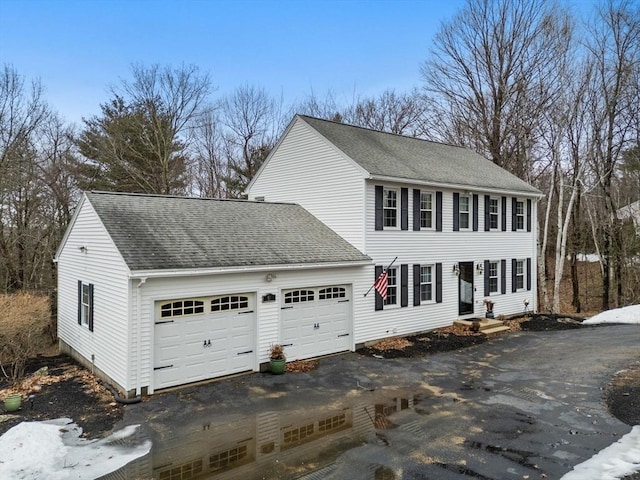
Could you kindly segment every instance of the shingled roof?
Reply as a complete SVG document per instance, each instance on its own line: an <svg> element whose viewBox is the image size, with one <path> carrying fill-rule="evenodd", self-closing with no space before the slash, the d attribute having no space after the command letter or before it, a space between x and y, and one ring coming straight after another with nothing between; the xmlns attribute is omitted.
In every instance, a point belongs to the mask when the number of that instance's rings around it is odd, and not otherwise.
<svg viewBox="0 0 640 480"><path fill-rule="evenodd" d="M536 195L542 195L539 190L470 149L405 136L382 132L301 115L297 116L318 132L371 175L406 180L412 180L457 186L481 187L509 191L516 191Z"/></svg>
<svg viewBox="0 0 640 480"><path fill-rule="evenodd" d="M133 271L291 265L306 264L329 264L370 262L369 258L300 206L293 204L259 202L100 192L85 192L86 197L97 213L127 265Z"/></svg>

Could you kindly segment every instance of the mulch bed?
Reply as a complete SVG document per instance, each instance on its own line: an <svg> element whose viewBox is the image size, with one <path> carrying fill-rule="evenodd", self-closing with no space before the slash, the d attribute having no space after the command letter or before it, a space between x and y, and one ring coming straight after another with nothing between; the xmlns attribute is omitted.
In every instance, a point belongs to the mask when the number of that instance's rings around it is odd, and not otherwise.
<svg viewBox="0 0 640 480"><path fill-rule="evenodd" d="M103 386L99 384L97 378L65 354L48 357L38 357L30 361L25 379L17 385L10 385L6 382L0 382L0 400L10 393L21 393L23 397L22 408L16 412L6 413L0 408L0 434L1 435L14 426L23 421L39 421L66 417L71 419L83 429L83 438L101 438L111 431L116 422L124 416L124 406L115 402L112 394ZM32 374L42 367L47 367L47 374L41 376Z"/></svg>

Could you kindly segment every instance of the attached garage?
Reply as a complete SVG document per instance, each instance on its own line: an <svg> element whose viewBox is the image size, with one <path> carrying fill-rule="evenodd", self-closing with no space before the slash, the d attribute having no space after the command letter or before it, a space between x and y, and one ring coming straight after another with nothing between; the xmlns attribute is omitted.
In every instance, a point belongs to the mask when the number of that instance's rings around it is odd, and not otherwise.
<svg viewBox="0 0 640 480"><path fill-rule="evenodd" d="M154 365L154 386L158 389L251 370L256 362L255 342L257 322L255 304L255 295L250 293L237 294L202 298L180 299L156 302Z"/></svg>
<svg viewBox="0 0 640 480"><path fill-rule="evenodd" d="M302 359L350 350L352 341L353 312L351 298L351 285L335 285L310 288L299 288L283 290L281 298L281 338L290 359Z"/></svg>

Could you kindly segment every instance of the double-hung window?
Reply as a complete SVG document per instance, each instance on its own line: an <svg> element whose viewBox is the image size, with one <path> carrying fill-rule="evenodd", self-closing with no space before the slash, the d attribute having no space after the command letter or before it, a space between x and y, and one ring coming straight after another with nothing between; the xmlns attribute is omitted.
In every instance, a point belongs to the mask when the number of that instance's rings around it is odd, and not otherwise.
<svg viewBox="0 0 640 480"><path fill-rule="evenodd" d="M398 303L397 299L398 297L397 268L390 268L387 272L388 275L387 280L387 295L384 305L395 305Z"/></svg>
<svg viewBox="0 0 640 480"><path fill-rule="evenodd" d="M459 229L470 229L470 197L461 195L459 199Z"/></svg>
<svg viewBox="0 0 640 480"><path fill-rule="evenodd" d="M433 265L429 265L425 266L420 266L420 298L421 302L433 301Z"/></svg>
<svg viewBox="0 0 640 480"><path fill-rule="evenodd" d="M489 278L489 290L488 288L490 294L499 293L500 264L500 262L496 261L489 261L488 266L489 264L488 280Z"/></svg>
<svg viewBox="0 0 640 480"><path fill-rule="evenodd" d="M433 194L428 192L420 192L420 216L421 228L433 228Z"/></svg>
<svg viewBox="0 0 640 480"><path fill-rule="evenodd" d="M515 265L515 276L514 274L515 282L515 287L518 291L525 288L525 260L516 260Z"/></svg>
<svg viewBox="0 0 640 480"><path fill-rule="evenodd" d="M497 230L499 227L499 218L500 214L499 205L499 198L489 198L489 226L490 230Z"/></svg>
<svg viewBox="0 0 640 480"><path fill-rule="evenodd" d="M77 313L77 320L79 325L86 326L91 331L93 331L93 325L94 307L93 302L94 292L94 288L93 284L78 281Z"/></svg>
<svg viewBox="0 0 640 480"><path fill-rule="evenodd" d="M515 203L515 212L516 230L524 230L525 226L525 212L524 201L518 200Z"/></svg>
<svg viewBox="0 0 640 480"><path fill-rule="evenodd" d="M383 223L384 227L398 227L398 205L399 207L398 198L398 190L394 189L383 189Z"/></svg>

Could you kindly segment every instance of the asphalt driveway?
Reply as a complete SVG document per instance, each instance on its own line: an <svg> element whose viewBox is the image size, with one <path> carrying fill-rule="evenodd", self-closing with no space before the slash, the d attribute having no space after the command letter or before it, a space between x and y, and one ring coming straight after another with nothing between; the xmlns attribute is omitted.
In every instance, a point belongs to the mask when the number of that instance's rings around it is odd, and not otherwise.
<svg viewBox="0 0 640 480"><path fill-rule="evenodd" d="M604 389L615 373L640 359L640 327L633 325L616 325L565 331L512 333L460 351L409 359L378 359L351 353L321 359L318 369L308 373L251 374L153 396L149 401L127 407L124 419L117 428L140 422L139 438L151 438L153 444L151 453L106 478L333 479L556 479L627 433L632 429L608 414L603 398Z"/></svg>

